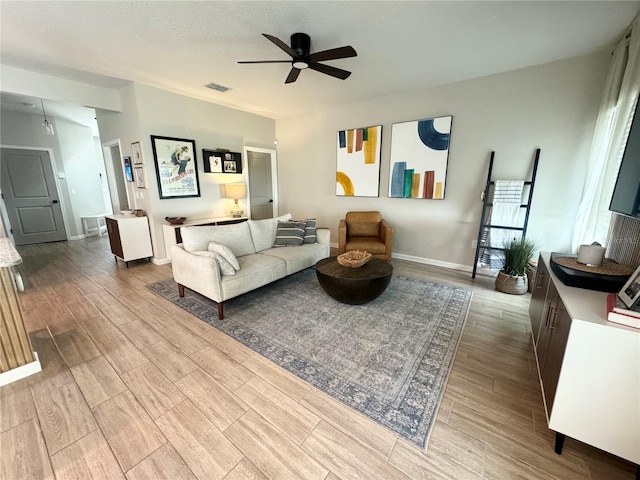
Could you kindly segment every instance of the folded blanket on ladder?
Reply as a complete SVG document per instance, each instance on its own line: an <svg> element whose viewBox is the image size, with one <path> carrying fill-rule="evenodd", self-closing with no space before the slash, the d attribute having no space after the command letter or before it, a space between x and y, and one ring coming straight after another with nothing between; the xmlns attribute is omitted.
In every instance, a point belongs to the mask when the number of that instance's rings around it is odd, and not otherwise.
<svg viewBox="0 0 640 480"><path fill-rule="evenodd" d="M521 209L524 181L520 180L496 180L494 186L494 191L490 216L490 224L496 226L501 226L520 227L522 223L521 218ZM487 228L483 234L484 245L488 245L492 247L503 247L506 242L519 237L519 233L512 230L493 228ZM493 269L501 268L502 259L499 251L491 250L486 250L481 259L483 264L488 265Z"/></svg>

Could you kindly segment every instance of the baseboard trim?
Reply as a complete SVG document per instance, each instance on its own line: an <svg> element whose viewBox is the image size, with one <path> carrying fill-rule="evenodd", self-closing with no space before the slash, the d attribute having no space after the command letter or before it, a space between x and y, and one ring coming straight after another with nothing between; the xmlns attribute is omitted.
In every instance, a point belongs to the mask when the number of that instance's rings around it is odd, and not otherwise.
<svg viewBox="0 0 640 480"><path fill-rule="evenodd" d="M392 253L392 258L423 264L429 265L471 273L473 270L472 266L432 259L396 253ZM476 274L488 276L492 276L493 272L489 269L485 268L477 268ZM338 248L338 243L331 243L331 247Z"/></svg>
<svg viewBox="0 0 640 480"><path fill-rule="evenodd" d="M154 257L152 257L152 263L156 265L163 265L172 263L170 258L158 259Z"/></svg>
<svg viewBox="0 0 640 480"><path fill-rule="evenodd" d="M39 360L37 352L33 352L34 356L36 360L27 364L21 366L2 373L0 373L0 387L4 386L22 379L39 372L42 370Z"/></svg>

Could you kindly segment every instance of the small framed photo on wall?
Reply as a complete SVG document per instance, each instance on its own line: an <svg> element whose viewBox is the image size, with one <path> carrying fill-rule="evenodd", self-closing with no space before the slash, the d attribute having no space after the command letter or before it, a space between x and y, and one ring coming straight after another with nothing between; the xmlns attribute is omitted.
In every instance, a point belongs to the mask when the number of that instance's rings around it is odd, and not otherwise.
<svg viewBox="0 0 640 480"><path fill-rule="evenodd" d="M132 148L133 164L135 165L139 165L144 163L143 160L142 151L141 147L140 142L135 142L133 143L132 144Z"/></svg>
<svg viewBox="0 0 640 480"><path fill-rule="evenodd" d="M135 179L136 187L139 188L146 188L144 173L144 168L142 167L136 167L134 168L135 174Z"/></svg>

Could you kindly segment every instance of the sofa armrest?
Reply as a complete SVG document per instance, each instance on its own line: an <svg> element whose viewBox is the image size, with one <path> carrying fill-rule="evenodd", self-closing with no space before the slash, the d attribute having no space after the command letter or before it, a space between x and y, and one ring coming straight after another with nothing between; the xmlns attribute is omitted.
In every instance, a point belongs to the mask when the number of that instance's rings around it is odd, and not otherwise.
<svg viewBox="0 0 640 480"><path fill-rule="evenodd" d="M223 301L220 269L215 257L202 256L194 255L184 250L181 244L171 246L173 278L176 282L217 302Z"/></svg>
<svg viewBox="0 0 640 480"><path fill-rule="evenodd" d="M341 219L339 223L338 236L338 254L345 253L346 249L347 229L346 219Z"/></svg>
<svg viewBox="0 0 640 480"><path fill-rule="evenodd" d="M316 229L317 243L323 244L329 246L330 246L330 229L325 227L318 227Z"/></svg>

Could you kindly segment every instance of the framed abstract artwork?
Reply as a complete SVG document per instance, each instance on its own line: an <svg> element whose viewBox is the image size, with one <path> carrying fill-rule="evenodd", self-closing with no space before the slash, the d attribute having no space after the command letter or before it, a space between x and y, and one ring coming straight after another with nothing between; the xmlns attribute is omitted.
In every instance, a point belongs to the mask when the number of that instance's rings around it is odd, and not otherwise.
<svg viewBox="0 0 640 480"><path fill-rule="evenodd" d="M195 151L195 140L156 136L152 135L151 139L160 199L200 197L197 166Z"/></svg>
<svg viewBox="0 0 640 480"><path fill-rule="evenodd" d="M389 197L394 198L444 199L448 158L452 123L452 115L427 119L392 124L390 161L391 167L389 186Z"/></svg>
<svg viewBox="0 0 640 480"><path fill-rule="evenodd" d="M342 130L337 133L337 158L336 181L336 196L356 196L379 197L379 185L382 125L346 130Z"/></svg>

